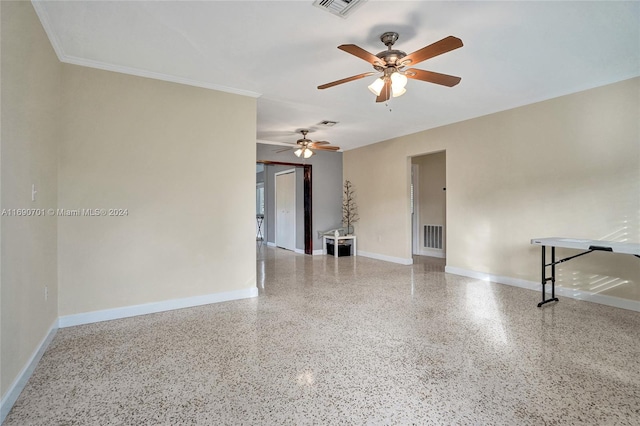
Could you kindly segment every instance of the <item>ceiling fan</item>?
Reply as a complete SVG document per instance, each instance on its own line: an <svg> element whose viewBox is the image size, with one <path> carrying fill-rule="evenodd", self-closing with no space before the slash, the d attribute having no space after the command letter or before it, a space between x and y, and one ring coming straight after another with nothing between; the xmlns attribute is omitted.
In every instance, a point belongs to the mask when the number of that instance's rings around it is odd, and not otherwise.
<svg viewBox="0 0 640 426"><path fill-rule="evenodd" d="M302 138L296 141L296 146L292 148L295 149L294 154L298 157L308 158L315 154L312 150L338 151L341 147L333 146L329 146L331 142L323 141L313 141L306 138L306 137L309 132L310 131L306 129L299 130L302 134ZM286 148L288 149L277 151L279 152L283 152L291 148Z"/></svg>
<svg viewBox="0 0 640 426"><path fill-rule="evenodd" d="M356 75L318 86L318 89L324 89L352 81L364 78L377 73L383 73L381 77L377 79L368 87L376 96L376 102L386 102L391 96L396 97L400 96L406 92L405 86L408 78L419 80L451 87L455 86L461 81L460 77L453 76L414 68L404 69L406 67L462 47L463 43L458 37L450 36L418 50L408 55L403 51L392 49L399 36L397 32L384 32L379 39L387 46L387 50L374 55L353 44L343 44L337 48L358 57L370 63L376 71Z"/></svg>

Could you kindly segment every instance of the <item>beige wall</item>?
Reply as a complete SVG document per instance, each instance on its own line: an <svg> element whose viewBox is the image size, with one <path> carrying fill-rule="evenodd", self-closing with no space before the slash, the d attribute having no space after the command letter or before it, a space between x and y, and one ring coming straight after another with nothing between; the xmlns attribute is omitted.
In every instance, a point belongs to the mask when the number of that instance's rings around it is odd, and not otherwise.
<svg viewBox="0 0 640 426"><path fill-rule="evenodd" d="M446 149L447 161L447 265L451 267L539 282L539 248L529 245L530 238L555 236L640 242L640 96L640 77L614 84L356 149L344 153L344 179L350 179L359 189L360 219L359 226L359 250L401 258L410 258L411 244L409 199L410 157ZM640 301L640 270L637 257L595 253L562 265L559 285ZM372 175L369 170L381 170Z"/></svg>
<svg viewBox="0 0 640 426"><path fill-rule="evenodd" d="M60 138L59 104L61 81L61 67L41 26L30 2L15 2L1 1L0 5L1 15L1 137L0 141L1 209L40 209L57 208L57 149ZM56 219L52 216L19 217L3 215L1 219L0 278L1 309L0 316L0 395L4 397L8 389L54 324L57 317L57 286ZM37 192L35 203L31 198L32 183L36 185ZM48 286L48 300L45 301L45 286Z"/></svg>
<svg viewBox="0 0 640 426"><path fill-rule="evenodd" d="M256 99L71 65L64 65L64 140L60 152L59 181L59 207L66 209L98 208L103 209L120 208L129 211L125 217L59 217L59 278L60 288L59 309L60 316L256 287L254 232Z"/></svg>
<svg viewBox="0 0 640 426"><path fill-rule="evenodd" d="M410 187L410 160L403 148L399 146L397 141L388 141L363 148L347 151L343 155L343 179L352 181L356 190L359 218L356 231L359 251L401 258L411 258L411 248Z"/></svg>
<svg viewBox="0 0 640 426"><path fill-rule="evenodd" d="M0 287L0 394L4 401L12 387L60 316L240 290L255 289L255 147L256 99L59 63L30 2L1 1L0 5L1 25L1 91L0 190L2 209L44 209L44 216L29 217L1 216ZM49 209L94 209L127 208L126 217L62 217L50 214ZM31 202L31 184L37 187L36 202ZM45 285L49 296L45 302Z"/></svg>

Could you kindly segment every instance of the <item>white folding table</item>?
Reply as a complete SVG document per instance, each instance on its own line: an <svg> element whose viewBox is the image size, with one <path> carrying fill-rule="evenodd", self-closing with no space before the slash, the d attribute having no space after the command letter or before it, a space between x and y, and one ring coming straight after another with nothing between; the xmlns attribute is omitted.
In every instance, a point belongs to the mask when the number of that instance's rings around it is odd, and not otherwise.
<svg viewBox="0 0 640 426"><path fill-rule="evenodd" d="M555 266L559 264L595 251L603 251L607 252L629 254L634 256L640 258L640 244L634 243L581 239L554 237L547 238L535 238L531 240L531 244L542 246L542 301L536 306L540 307L549 302L559 300L555 296ZM555 261L555 248L557 247L583 250L587 251L559 260ZM550 299L546 299L545 285L550 281L552 290ZM546 247L551 246L551 262L546 264ZM551 276L547 277L547 268L551 266Z"/></svg>

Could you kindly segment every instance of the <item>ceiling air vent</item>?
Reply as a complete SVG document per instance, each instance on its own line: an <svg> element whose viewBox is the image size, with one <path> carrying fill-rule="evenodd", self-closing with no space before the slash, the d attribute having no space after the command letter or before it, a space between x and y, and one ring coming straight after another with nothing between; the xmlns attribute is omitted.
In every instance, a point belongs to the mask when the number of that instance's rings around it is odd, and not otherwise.
<svg viewBox="0 0 640 426"><path fill-rule="evenodd" d="M360 5L367 0L314 0L313 5L325 10L335 15L345 18L349 15Z"/></svg>

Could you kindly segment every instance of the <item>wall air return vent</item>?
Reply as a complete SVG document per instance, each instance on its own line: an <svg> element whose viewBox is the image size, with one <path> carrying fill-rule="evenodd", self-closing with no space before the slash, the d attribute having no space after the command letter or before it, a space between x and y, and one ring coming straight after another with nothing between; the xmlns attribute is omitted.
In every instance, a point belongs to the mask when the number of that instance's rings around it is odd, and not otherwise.
<svg viewBox="0 0 640 426"><path fill-rule="evenodd" d="M443 225L424 225L424 248L438 249L443 250Z"/></svg>
<svg viewBox="0 0 640 426"><path fill-rule="evenodd" d="M356 9L367 0L314 0L313 5L329 12L335 15L345 18L351 14Z"/></svg>

